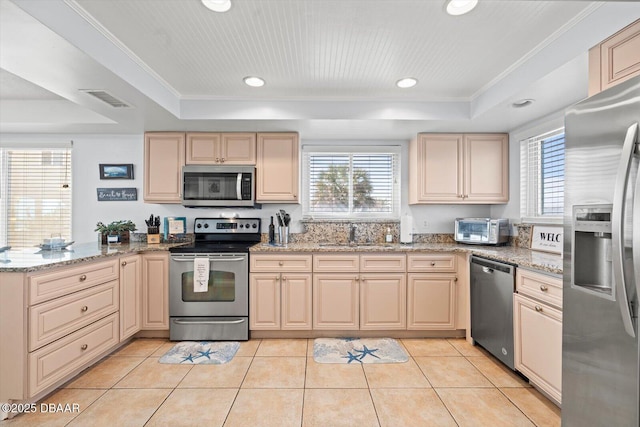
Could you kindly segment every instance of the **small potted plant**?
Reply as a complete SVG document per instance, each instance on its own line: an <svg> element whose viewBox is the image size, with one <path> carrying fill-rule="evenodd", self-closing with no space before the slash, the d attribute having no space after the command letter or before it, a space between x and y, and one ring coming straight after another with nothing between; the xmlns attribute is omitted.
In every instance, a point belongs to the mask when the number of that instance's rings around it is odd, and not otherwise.
<svg viewBox="0 0 640 427"><path fill-rule="evenodd" d="M118 221L114 221L106 225L101 222L97 222L95 231L101 232L101 240L102 244L113 243L113 240L122 243L128 243L130 239L130 231L136 231L136 225L130 220L122 220ZM114 240L113 236L117 236Z"/></svg>

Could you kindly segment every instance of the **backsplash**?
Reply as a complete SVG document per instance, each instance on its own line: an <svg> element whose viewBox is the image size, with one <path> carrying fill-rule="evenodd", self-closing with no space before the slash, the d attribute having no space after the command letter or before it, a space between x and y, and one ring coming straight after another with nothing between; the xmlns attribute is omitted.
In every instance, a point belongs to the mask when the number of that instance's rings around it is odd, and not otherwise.
<svg viewBox="0 0 640 427"><path fill-rule="evenodd" d="M526 248L530 248L531 244L531 238L533 226L532 224L513 224L517 231L517 236L511 236L510 243L512 246Z"/></svg>
<svg viewBox="0 0 640 427"><path fill-rule="evenodd" d="M326 221L303 222L305 232L293 235L296 236L290 241L300 243L348 243L350 229L352 225L356 225L355 241L359 243L384 243L387 230L388 227L392 235L394 244L399 241L399 222L395 221L381 222L366 222L344 221L335 220L337 221Z"/></svg>

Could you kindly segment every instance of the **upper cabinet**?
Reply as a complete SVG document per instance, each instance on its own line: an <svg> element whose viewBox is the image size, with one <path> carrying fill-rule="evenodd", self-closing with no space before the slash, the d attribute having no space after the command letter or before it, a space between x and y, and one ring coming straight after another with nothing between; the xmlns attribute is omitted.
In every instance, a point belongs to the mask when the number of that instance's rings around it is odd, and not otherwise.
<svg viewBox="0 0 640 427"><path fill-rule="evenodd" d="M297 203L299 191L299 141L297 133L257 133L257 142L256 183L256 202L263 203Z"/></svg>
<svg viewBox="0 0 640 427"><path fill-rule="evenodd" d="M509 198L508 179L508 134L428 134L420 134L410 144L409 185L409 196L410 204L440 203L445 204L478 204L507 203Z"/></svg>
<svg viewBox="0 0 640 427"><path fill-rule="evenodd" d="M151 132L145 134L144 151L144 201L148 203L181 203L182 168L185 164L185 134L178 132Z"/></svg>
<svg viewBox="0 0 640 427"><path fill-rule="evenodd" d="M589 96L593 95L635 76L640 75L640 19L620 31L589 50L589 87L588 92Z"/></svg>
<svg viewBox="0 0 640 427"><path fill-rule="evenodd" d="M256 133L186 133L186 164L207 165L256 165Z"/></svg>

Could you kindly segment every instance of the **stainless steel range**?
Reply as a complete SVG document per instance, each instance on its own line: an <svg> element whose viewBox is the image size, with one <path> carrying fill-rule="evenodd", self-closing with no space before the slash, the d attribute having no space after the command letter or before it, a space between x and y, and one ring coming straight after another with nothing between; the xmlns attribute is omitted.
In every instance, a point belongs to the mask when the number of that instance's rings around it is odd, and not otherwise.
<svg viewBox="0 0 640 427"><path fill-rule="evenodd" d="M257 218L196 218L194 224L194 245L171 248L169 303L170 325L170 340L249 340L248 304L249 294L249 247L260 242L261 219Z"/></svg>

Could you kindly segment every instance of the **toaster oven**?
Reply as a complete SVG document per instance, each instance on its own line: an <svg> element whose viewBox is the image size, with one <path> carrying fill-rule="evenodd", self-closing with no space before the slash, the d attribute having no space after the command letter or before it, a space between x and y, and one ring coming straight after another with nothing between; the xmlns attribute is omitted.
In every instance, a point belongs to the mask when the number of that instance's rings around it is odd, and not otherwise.
<svg viewBox="0 0 640 427"><path fill-rule="evenodd" d="M502 245L508 243L510 234L509 227L509 219L473 218L457 218L455 222L454 238L458 243L489 245Z"/></svg>

